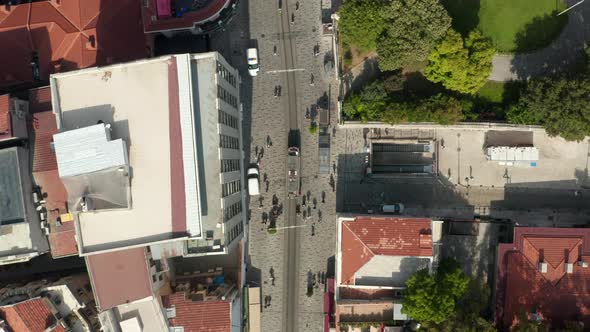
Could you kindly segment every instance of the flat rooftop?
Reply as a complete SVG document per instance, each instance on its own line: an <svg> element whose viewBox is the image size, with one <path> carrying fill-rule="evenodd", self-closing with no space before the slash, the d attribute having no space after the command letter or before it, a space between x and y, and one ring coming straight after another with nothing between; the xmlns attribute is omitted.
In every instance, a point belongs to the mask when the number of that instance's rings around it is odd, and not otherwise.
<svg viewBox="0 0 590 332"><path fill-rule="evenodd" d="M122 139L127 143L131 177L131 208L79 213L77 221L80 255L168 240L186 235L185 182L179 104L178 67L174 55L154 59L100 68L94 68L51 76L53 108L59 130L64 131L95 125L100 121L111 125L111 140Z"/></svg>
<svg viewBox="0 0 590 332"><path fill-rule="evenodd" d="M17 148L0 150L0 226L5 225L25 222L25 206L24 206L20 166L20 162L18 157Z"/></svg>
<svg viewBox="0 0 590 332"><path fill-rule="evenodd" d="M86 258L89 275L92 281L95 297L98 305L101 310L107 310L122 304L128 303L146 298L152 295L149 272L144 248L135 248L109 253L93 255Z"/></svg>
<svg viewBox="0 0 590 332"><path fill-rule="evenodd" d="M114 310L118 321L120 322L131 319L136 318L142 328L141 331L146 332L159 332L169 330L163 318L164 317L157 299L154 296L127 304L122 304L118 306Z"/></svg>

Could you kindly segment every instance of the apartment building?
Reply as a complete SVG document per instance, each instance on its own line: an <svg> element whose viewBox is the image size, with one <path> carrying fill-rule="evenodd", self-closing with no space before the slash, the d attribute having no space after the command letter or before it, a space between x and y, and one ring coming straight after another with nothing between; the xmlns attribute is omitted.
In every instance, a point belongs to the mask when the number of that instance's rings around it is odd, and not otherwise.
<svg viewBox="0 0 590 332"><path fill-rule="evenodd" d="M442 231L442 222L424 218L401 218L370 215L372 216L343 216L338 219L338 237L336 263L335 300L335 331L352 331L366 323L384 327L401 326L409 317L402 313L403 301L402 292L405 287L405 283L412 274L422 269L435 270L439 262Z"/></svg>
<svg viewBox="0 0 590 332"><path fill-rule="evenodd" d="M76 215L75 222L79 252L81 256L121 249L160 244L173 246L178 255L202 255L227 253L241 238L244 230L244 190L241 126L241 112L239 100L239 74L217 53L176 55L60 74L51 76L52 104L59 132L54 137L59 174L68 192L68 206Z"/></svg>
<svg viewBox="0 0 590 332"><path fill-rule="evenodd" d="M240 326L240 290L243 282L242 243L245 221L245 200L241 124L241 106L239 100L239 74L217 53L174 55L110 66L53 75L51 79L51 100L57 126L53 139L58 175L67 192L67 207L73 218L78 254L85 257L100 314L101 325L104 331L162 331L179 322L169 320L170 300L180 301L180 296L170 296L180 289L178 285L177 259L202 259L209 262L207 266L189 273L210 291L216 287L218 300L194 304L194 295L185 303L176 303L206 310L209 305L217 304L224 312L224 317L235 326ZM227 273L213 262L230 259L229 269L240 272L225 279ZM181 292L202 292L196 284ZM212 294L206 292L203 299L212 300ZM223 280L233 280L231 285Z"/></svg>

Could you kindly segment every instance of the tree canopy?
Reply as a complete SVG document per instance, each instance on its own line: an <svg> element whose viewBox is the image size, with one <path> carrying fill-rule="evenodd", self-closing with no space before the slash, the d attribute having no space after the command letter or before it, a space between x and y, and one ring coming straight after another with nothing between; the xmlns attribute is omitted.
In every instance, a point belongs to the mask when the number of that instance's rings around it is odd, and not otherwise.
<svg viewBox="0 0 590 332"><path fill-rule="evenodd" d="M382 10L386 5L384 1L380 0L348 0L343 3L339 11L339 28L343 42L360 50L365 51L375 50L378 37L385 28L386 16Z"/></svg>
<svg viewBox="0 0 590 332"><path fill-rule="evenodd" d="M343 105L343 113L350 119L359 120L363 122L378 120L387 103L388 96L383 84L383 82L378 80L364 87L360 93L354 93L346 99Z"/></svg>
<svg viewBox="0 0 590 332"><path fill-rule="evenodd" d="M438 0L393 0L388 7L383 7L382 11L386 18L386 24L384 30L379 31L377 42L377 50L379 57L379 65L382 71L395 70L413 62L426 60L435 45L444 37L446 32L451 27L451 19L447 12Z"/></svg>
<svg viewBox="0 0 590 332"><path fill-rule="evenodd" d="M508 111L507 115L509 122L517 124L531 124L544 126L548 134L552 136L558 135L570 141L580 141L590 134L590 104L587 99L590 94L590 80L586 74L576 78L569 78L564 76L531 80L523 91L517 104Z"/></svg>
<svg viewBox="0 0 590 332"><path fill-rule="evenodd" d="M431 81L436 83L440 83L448 89L468 94L473 94L479 90L486 82L492 70L492 58L496 52L490 40L477 31L472 31L464 41L460 34L452 29L449 29L445 37L434 49L428 58L429 61L425 73L427 78Z"/></svg>
<svg viewBox="0 0 590 332"><path fill-rule="evenodd" d="M414 319L420 322L432 322L438 324L446 320L456 312L456 302L465 295L470 279L462 271L458 263L451 259L446 259L441 261L435 274L430 274L426 269L419 271L410 277L406 283L406 289L404 293L404 301L402 312Z"/></svg>
<svg viewBox="0 0 590 332"><path fill-rule="evenodd" d="M439 94L422 100L403 102L393 102L389 103L381 115L379 120L391 124L395 124L405 122L435 122L439 124L447 125L456 123L464 119L463 111L463 107L460 101L452 97L445 95Z"/></svg>

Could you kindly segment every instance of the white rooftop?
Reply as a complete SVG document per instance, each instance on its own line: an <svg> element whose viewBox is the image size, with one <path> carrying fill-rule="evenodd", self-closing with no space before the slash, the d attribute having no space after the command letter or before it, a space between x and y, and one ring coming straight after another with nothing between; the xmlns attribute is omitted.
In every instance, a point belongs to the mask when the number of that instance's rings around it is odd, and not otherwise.
<svg viewBox="0 0 590 332"><path fill-rule="evenodd" d="M415 272L429 267L431 260L430 258L411 256L397 256L375 255L363 266L355 273L355 285L390 287L400 288L405 287L405 283Z"/></svg>
<svg viewBox="0 0 590 332"><path fill-rule="evenodd" d="M59 133L54 135L54 144L59 173L60 177L67 177L90 173L102 170L109 168L128 165L126 143L121 139L111 140L110 129L110 124L107 128L104 123Z"/></svg>
<svg viewBox="0 0 590 332"><path fill-rule="evenodd" d="M488 147L486 153L489 159L493 161L539 161L539 150L535 147L517 147L497 146L492 147Z"/></svg>
<svg viewBox="0 0 590 332"><path fill-rule="evenodd" d="M122 332L133 332L137 331L146 332L159 332L168 330L167 325L164 319L164 315L157 299L153 296L148 298L117 306L114 310L121 326ZM139 325L140 329L136 331L136 324Z"/></svg>
<svg viewBox="0 0 590 332"><path fill-rule="evenodd" d="M78 243L81 255L143 245L177 238L186 232L186 224L179 225L179 218L172 218L178 211L173 210L173 188L181 188L180 196L186 198L186 209L196 213L186 212L186 220L199 223L198 210L191 207L198 204L196 184L193 179L194 193L185 190L185 186L191 185L191 174L186 173L195 170L188 165L195 164L194 151L187 149L176 151L171 148L178 145L172 141L181 130L172 130L187 113L189 121L192 113L191 97L187 103L177 102L179 92L190 95L190 87L182 75L190 75L189 55L181 55L185 62L177 61L175 55L100 68L93 68L53 75L51 77L52 101L59 129L66 132L85 127L86 131L98 130L99 126L94 126L101 121L111 125L110 133L114 141L121 140L127 143L131 183L131 208L80 213L77 220ZM109 154L100 147L86 154L82 153L75 158L83 162L92 152ZM184 172L171 172L172 164L178 160L184 167ZM194 127L189 127L190 131L181 131L183 143L186 136L192 138ZM100 146L101 142L92 140L92 146ZM118 145L115 152L119 153L122 146ZM74 136L79 133L74 132L69 133ZM115 163L123 160L116 158Z"/></svg>

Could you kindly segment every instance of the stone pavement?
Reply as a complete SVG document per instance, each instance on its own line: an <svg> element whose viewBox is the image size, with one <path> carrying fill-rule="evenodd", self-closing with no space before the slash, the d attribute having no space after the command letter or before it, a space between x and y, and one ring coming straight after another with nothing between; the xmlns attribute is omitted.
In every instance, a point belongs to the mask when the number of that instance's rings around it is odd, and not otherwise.
<svg viewBox="0 0 590 332"><path fill-rule="evenodd" d="M331 152L338 156L338 210L342 212L358 212L377 211L382 204L404 203L408 215L470 219L476 214L494 218L518 220L522 224L566 225L583 224L589 219L587 214L590 203L590 191L587 187L588 142L566 142L559 138L551 138L540 132L535 132L533 136L535 144L540 150L540 159L537 167L522 168L502 166L486 160L482 148L485 130L472 130L466 131L439 129L435 133L439 143L444 140L445 149L439 149L438 156L442 175L438 177L412 177L406 176L381 179L364 177L366 151L364 133L370 134L370 129L339 129ZM458 142L463 142L458 158ZM448 178L447 171L450 167L452 176ZM507 168L508 180L504 177ZM460 173L462 181L457 182ZM470 176L470 164L473 169Z"/></svg>
<svg viewBox="0 0 590 332"><path fill-rule="evenodd" d="M568 22L558 37L548 46L542 49L529 53L510 55L496 55L493 59L493 68L489 79L496 81L522 80L530 78L564 71L569 66L573 64L581 58L583 50L590 41L590 25L587 23L590 18L590 2L586 1L568 12ZM568 7L574 4L579 0L567 0Z"/></svg>
<svg viewBox="0 0 590 332"><path fill-rule="evenodd" d="M331 50L331 38L321 37L321 3L317 1L300 1L299 9L295 10L295 1L283 2L283 8L295 14L295 22L288 35L279 35L279 13L275 2L256 0L240 1L240 12L226 30L211 37L211 49L218 50L235 66L239 68L242 80L241 100L243 104L243 126L246 163L255 163L258 155L264 149L263 157L259 163L263 209L259 208L259 197L251 198L249 205L250 214L248 259L249 266L247 274L248 281L261 286L262 297L271 296L271 306L262 310L262 331L280 331L283 317L283 289L286 282L299 282L299 327L301 331L323 331L323 285L319 284L310 298L306 295L308 274L327 272L328 259L335 253L335 195L329 185L329 176L317 177L318 167L318 146L317 135L312 135L307 131L311 121L305 119L305 110L314 106L323 95L336 97L336 83L332 84L331 94L329 81L333 78L326 75L324 69L324 55ZM280 230L275 234L269 234L267 230L268 224L262 225L262 214L270 212L273 194L277 196L279 203L286 205L286 158L288 127L288 112L284 88L282 97L277 98L272 95L275 85L285 86L285 74L274 72L283 69L281 54L273 55L275 44L278 52L282 52L279 42L279 38L294 38L295 67L297 86L297 100L301 130L302 190L311 192L309 197L317 199L317 209L311 209L313 217L299 222L307 227L299 228L301 240L299 246L301 262L300 269L293 280L284 280L284 233L292 230ZM257 47L259 51L260 70L259 76L252 78L247 73L245 62L245 50L249 47ZM286 211L277 219L277 228L285 225ZM315 57L313 53L315 44L320 46L320 55ZM272 147L266 147L267 135L272 141ZM269 183L268 193L264 181L265 174ZM273 287L270 271L271 267L275 278ZM315 236L311 236L312 223L315 229ZM325 203L322 203L322 191L325 192ZM314 77L314 86L310 85L312 73ZM319 221L318 210L322 213L322 222ZM334 113L331 121L336 122Z"/></svg>

